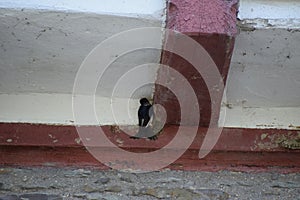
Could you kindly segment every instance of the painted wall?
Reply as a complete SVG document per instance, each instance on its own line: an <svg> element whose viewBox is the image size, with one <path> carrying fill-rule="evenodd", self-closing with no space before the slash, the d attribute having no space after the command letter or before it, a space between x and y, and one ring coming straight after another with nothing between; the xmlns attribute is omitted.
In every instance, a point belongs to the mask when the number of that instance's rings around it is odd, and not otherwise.
<svg viewBox="0 0 300 200"><path fill-rule="evenodd" d="M239 127L262 128L266 127L281 128L293 128L300 125L299 119L300 115L300 19L300 1L256 1L240 0L239 21L240 32L236 39L236 42L227 84L227 100L224 99L224 106L226 117L225 125L231 127Z"/></svg>
<svg viewBox="0 0 300 200"><path fill-rule="evenodd" d="M122 1L112 0L106 0L100 1L92 0L88 3L78 0L49 1L25 0L14 1L0 0L0 121L11 122L26 122L72 124L73 122L71 94L76 73L83 60L96 45L115 34L128 29L153 26L158 27L164 26L165 0L126 0ZM284 128L293 129L299 125L300 111L300 69L299 50L300 44L300 2L294 1L240 0L239 22L240 32L237 38L227 83L226 98L224 98L220 121L225 120L225 126L232 127L263 128ZM159 62L160 56L160 51L150 50L140 50L117 58L106 73L106 78L103 85L106 89L97 91L97 114L102 124L111 124L115 122L114 117L106 110L111 104L110 97L111 91L119 78L132 66ZM134 96L135 100L129 102L129 94L124 90L119 90L114 101L119 103L115 109L120 111L119 118L120 124L135 124L138 99L143 96L152 96L154 86L145 86L138 89ZM149 65L147 73L133 74L132 78L143 79L154 83L156 76L157 68ZM99 124L87 116L86 124ZM161 44L163 38L152 41Z"/></svg>
<svg viewBox="0 0 300 200"><path fill-rule="evenodd" d="M164 27L164 18L165 0L110 1L106 0L85 2L77 0L67 1L38 1L34 0L26 1L10 1L0 0L0 102L1 106L0 121L51 123L72 123L72 100L71 96L76 74L85 57L101 42L120 32L136 28L147 27ZM105 74L102 86L96 93L97 99L97 110L100 120L99 124L107 124L114 123L113 117L107 113L106 107L110 107L111 92L119 79L133 66L137 66L149 63L159 63L160 57L160 50L142 50L132 51L122 56L116 55L110 55L116 59L109 67ZM151 97L153 92L153 85L139 87L134 94L135 101L128 104L128 100L131 96L127 91L121 90L115 94L116 102L124 102L117 105L116 111L119 109L122 123L136 123L136 112L139 97ZM147 73L131 74L132 78L154 82L156 75L157 68L146 64ZM163 37L153 38L153 43L161 45ZM87 119L86 124L96 124ZM89 85L89 73L85 77ZM99 60L99 67L105 67ZM123 112L123 107L130 108ZM132 118L127 117L129 113ZM111 48L118 48L117 45Z"/></svg>
<svg viewBox="0 0 300 200"><path fill-rule="evenodd" d="M300 2L296 0L244 0L240 0L240 5L238 17L243 20L246 19L279 19L295 19L300 18L300 14L299 12L300 6Z"/></svg>
<svg viewBox="0 0 300 200"><path fill-rule="evenodd" d="M12 1L6 0L0 0L0 8L27 9L41 9L61 11L90 12L100 14L106 14L130 16L138 16L161 19L163 16L165 5L165 1L163 0L108 0L89 0L88 2L80 0L16 0Z"/></svg>

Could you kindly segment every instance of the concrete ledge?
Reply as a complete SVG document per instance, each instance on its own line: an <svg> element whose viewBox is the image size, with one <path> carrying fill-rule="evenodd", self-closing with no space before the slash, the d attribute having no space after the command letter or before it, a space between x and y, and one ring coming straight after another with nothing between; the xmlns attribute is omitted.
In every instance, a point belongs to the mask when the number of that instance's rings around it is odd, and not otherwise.
<svg viewBox="0 0 300 200"><path fill-rule="evenodd" d="M249 171L263 171L298 172L300 171L300 163L299 159L300 151L299 141L300 135L300 131L294 131L270 129L244 129L224 128L222 134L213 150L208 156L203 159L199 159L198 155L201 144L206 133L206 128L199 127L197 136L192 144L182 156L167 168L182 170L197 170L214 171L228 169L226 170ZM8 123L0 123L0 165L29 166L77 166L94 167L102 169L108 169L108 167L102 164L91 155L82 144L74 126L60 126L36 124ZM178 128L177 126L169 126L164 129L158 140L154 141L144 140L133 140L116 126L103 126L102 128L107 136L116 146L125 150L138 153L158 150L170 142L175 135ZM105 156L114 157L115 152L113 148L104 147L98 147L99 151L104 152ZM97 131L101 127L89 126L88 129ZM189 137L189 127L185 127L186 137ZM171 151L176 151L176 149L168 149Z"/></svg>

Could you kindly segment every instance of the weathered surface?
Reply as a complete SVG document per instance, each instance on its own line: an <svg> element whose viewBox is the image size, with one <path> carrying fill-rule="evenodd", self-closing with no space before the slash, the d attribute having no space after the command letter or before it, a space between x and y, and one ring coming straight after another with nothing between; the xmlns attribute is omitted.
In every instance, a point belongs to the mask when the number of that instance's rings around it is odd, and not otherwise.
<svg viewBox="0 0 300 200"><path fill-rule="evenodd" d="M300 173L291 174L265 173L243 173L226 171L214 172L204 172L174 171L166 170L158 172L136 174L113 171L103 171L91 169L51 168L1 168L0 179L0 200L19 200L23 199L34 200L84 200L113 199L143 199L147 200L162 199L194 199L213 200L248 199L298 199L300 190Z"/></svg>
<svg viewBox="0 0 300 200"><path fill-rule="evenodd" d="M56 93L71 94L76 74L82 62L92 49L105 40L123 31L136 28L151 27L162 27L162 20L156 20L118 16L102 15L87 13L78 13L40 10L20 9L0 9L0 58L1 62L0 69L1 86L0 84L1 93L11 94L26 93ZM110 89L97 91L100 96L109 96L112 88L117 80L132 66L159 61L160 55L159 51L144 50L118 57L118 54L114 63L113 62L106 74L104 84ZM155 72L149 72L149 77ZM160 44L161 41L153 41L153 43L157 42Z"/></svg>
<svg viewBox="0 0 300 200"><path fill-rule="evenodd" d="M262 171L266 170L271 172L275 167L277 171L286 172L299 172L300 167L299 152L299 131L268 129L240 129L224 128L220 137L212 152L203 159L199 159L198 153L204 138L206 134L207 128L199 128L193 143L188 147L183 155L173 163L167 167L171 169L216 171L219 170ZM92 166L103 169L109 169L103 164L92 156L86 149L78 135L74 126L59 126L43 125L21 124L12 124L0 123L0 164L4 165L27 166L72 166L81 167ZM118 127L103 126L103 130L106 135L115 146L110 148L108 152L106 147L101 145L98 149L102 156L106 155L111 159L117 160L118 156L116 149L120 148L129 152L142 153L159 150L166 146L176 135L178 130L178 126L166 126L156 141L152 141L143 139L139 140L133 140ZM100 127L86 127L90 134L91 133L88 137L92 139L97 136ZM76 171L69 175L75 174L78 176L88 176L89 171ZM193 136L191 136L189 127L181 127L184 132L186 139ZM148 160L149 165L154 166L160 165L152 160ZM99 176L98 183L110 181ZM125 176L121 178L128 182L133 181L129 178ZM126 163L126 168L131 167L132 163ZM170 149L169 153L175 152L177 149Z"/></svg>
<svg viewBox="0 0 300 200"><path fill-rule="evenodd" d="M228 35L235 35L237 32L236 25L237 0L231 0L227 1L219 0L212 1L208 0L171 0L168 9L168 28L177 30L178 31L186 33L193 33L210 34L214 33Z"/></svg>
<svg viewBox="0 0 300 200"><path fill-rule="evenodd" d="M200 46L204 48L209 55L201 55L201 60L213 60L215 66L208 62L210 69L216 67L220 74L221 78L217 82L221 81L226 82L229 66L234 45L235 36L237 32L236 22L237 0L228 1L216 0L217 1L203 0L170 0L167 12L167 28L186 34L196 41ZM207 87L207 82L202 75L208 72L202 70L201 72L197 71L187 59L165 50L162 54L161 63L177 70L189 82L197 96L199 107L199 111L195 110L191 105L189 112L199 112L201 115L200 126L216 125L219 117L219 109L223 92L223 88L214 88L220 95L215 97L212 103L212 97L208 90L214 89ZM176 96L167 88L157 84L154 95L154 102L163 105L167 112L167 123L174 124L179 124L181 119L179 102ZM174 88L178 88L183 93L185 93L180 84L182 80L165 75L169 73L162 69L158 69L157 83L165 83L162 85L170 85ZM165 44L178 44L176 36L174 37L166 37ZM194 105L190 98L186 98L181 104ZM211 108L211 104L215 104L218 109L212 113ZM190 49L196 51L195 47L190 47ZM212 78L218 76L214 74Z"/></svg>

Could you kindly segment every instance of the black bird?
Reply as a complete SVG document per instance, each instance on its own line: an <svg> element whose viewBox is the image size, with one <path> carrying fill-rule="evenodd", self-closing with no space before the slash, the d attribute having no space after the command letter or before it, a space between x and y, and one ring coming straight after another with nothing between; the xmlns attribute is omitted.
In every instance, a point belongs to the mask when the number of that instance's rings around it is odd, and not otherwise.
<svg viewBox="0 0 300 200"><path fill-rule="evenodd" d="M157 139L157 135L156 137L153 132L152 127L148 126L147 128L147 126L151 118L152 116L153 118L153 111L152 106L148 100L147 98L143 98L141 99L140 100L140 106L138 110L138 124L140 128L139 129L138 133L134 136L133 136L129 138L137 139L146 136L148 136L148 139L154 140Z"/></svg>
<svg viewBox="0 0 300 200"><path fill-rule="evenodd" d="M151 112L150 114L150 110L152 106L148 100L149 99L143 98L141 99L140 100L140 106L138 110L138 114L139 126L144 127L146 127L148 124L153 113Z"/></svg>

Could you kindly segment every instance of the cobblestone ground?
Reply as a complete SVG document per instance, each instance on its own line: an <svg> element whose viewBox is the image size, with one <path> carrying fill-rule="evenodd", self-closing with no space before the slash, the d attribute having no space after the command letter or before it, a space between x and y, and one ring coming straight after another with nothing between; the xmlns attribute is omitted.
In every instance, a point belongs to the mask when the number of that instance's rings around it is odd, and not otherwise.
<svg viewBox="0 0 300 200"><path fill-rule="evenodd" d="M85 169L55 168L0 168L0 200L60 200L64 199L81 200L86 199L90 200L107 199L111 200L120 199L143 199L147 200L158 199L178 199L187 200L192 199L215 200L244 199L266 199L291 200L300 199L300 173L287 174L271 173L245 173L225 171L217 172L197 172L164 170L159 172L143 173L139 174L127 173L112 170L108 171Z"/></svg>

